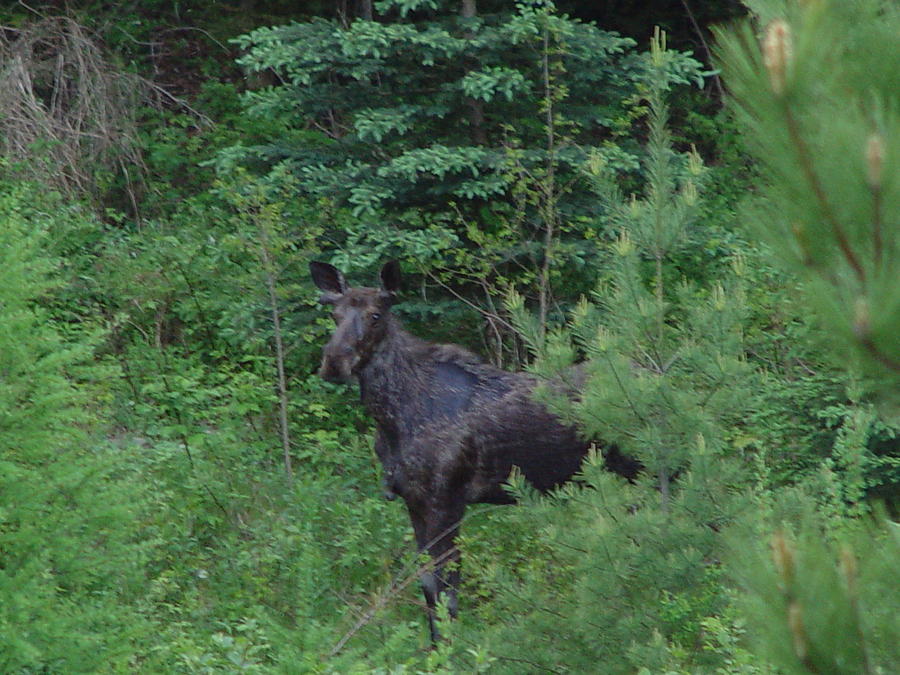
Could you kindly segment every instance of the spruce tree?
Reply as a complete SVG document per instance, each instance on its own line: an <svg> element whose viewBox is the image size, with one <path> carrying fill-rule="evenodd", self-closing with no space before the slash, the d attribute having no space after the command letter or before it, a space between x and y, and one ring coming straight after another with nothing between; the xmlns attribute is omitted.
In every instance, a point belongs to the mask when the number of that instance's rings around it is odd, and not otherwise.
<svg viewBox="0 0 900 675"><path fill-rule="evenodd" d="M275 73L275 85L247 93L246 108L251 116L284 120L289 131L264 145L233 148L220 156L220 168L227 171L236 158L257 170L278 167L291 173L299 192L350 210L356 222L343 229L324 232L322 250L344 269L375 267L387 257L405 258L474 304L489 304L508 287L517 287L546 312L551 304L549 286L567 301L593 283L583 280L594 250L584 226L593 205L581 198L587 183L579 168L591 152L619 172L638 171L635 145L627 138L631 127L630 104L647 69L647 56L634 50L634 41L557 12L552 2L516 3L515 7L472 0L386 0L374 3L372 16L345 24L321 19L257 30L237 41L247 51L239 62L251 72ZM700 63L680 52L667 60L666 81L684 83L703 82ZM521 192L523 177L548 197L529 201ZM546 202L553 201L559 222L547 220ZM417 311L433 317L434 303Z"/></svg>

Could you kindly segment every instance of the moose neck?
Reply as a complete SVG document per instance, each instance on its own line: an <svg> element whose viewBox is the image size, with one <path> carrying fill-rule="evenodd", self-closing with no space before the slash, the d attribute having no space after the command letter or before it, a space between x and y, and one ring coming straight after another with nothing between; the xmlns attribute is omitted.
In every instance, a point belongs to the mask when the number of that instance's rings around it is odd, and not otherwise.
<svg viewBox="0 0 900 675"><path fill-rule="evenodd" d="M390 317L388 331L365 366L358 373L361 401L378 424L399 427L414 421L411 415L416 407L416 392L422 385L424 367L423 356L427 343L404 330L396 318Z"/></svg>

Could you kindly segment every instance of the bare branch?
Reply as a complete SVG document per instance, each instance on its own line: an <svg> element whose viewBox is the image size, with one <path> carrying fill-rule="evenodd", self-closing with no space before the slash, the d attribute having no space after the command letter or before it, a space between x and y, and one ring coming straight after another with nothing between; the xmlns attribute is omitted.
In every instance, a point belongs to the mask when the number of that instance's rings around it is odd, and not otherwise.
<svg viewBox="0 0 900 675"><path fill-rule="evenodd" d="M68 194L97 197L103 176L111 174L124 176L130 192L142 183L146 170L137 140L137 114L141 107L161 107L164 101L186 111L201 123L210 123L207 118L159 85L114 66L85 27L67 16L45 17L23 3L19 3L41 17L17 29L0 29L0 104L0 152L24 165L44 182Z"/></svg>

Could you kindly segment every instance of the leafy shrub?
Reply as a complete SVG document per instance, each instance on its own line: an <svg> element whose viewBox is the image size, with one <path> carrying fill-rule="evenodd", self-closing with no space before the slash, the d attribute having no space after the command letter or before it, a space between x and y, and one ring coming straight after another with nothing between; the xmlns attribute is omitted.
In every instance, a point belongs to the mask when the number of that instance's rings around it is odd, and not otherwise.
<svg viewBox="0 0 900 675"><path fill-rule="evenodd" d="M4 181L0 193L0 365L3 375L0 387L0 494L0 636L0 667L5 672L96 672L128 669L134 644L146 636L150 626L135 608L142 595L142 566L154 542L143 540L140 513L147 494L122 459L96 432L97 400L90 395L102 389L97 383L114 372L91 362L96 340L55 320L45 306L55 289L54 270L58 262L46 252L48 238L65 222L51 211L54 204L33 187Z"/></svg>

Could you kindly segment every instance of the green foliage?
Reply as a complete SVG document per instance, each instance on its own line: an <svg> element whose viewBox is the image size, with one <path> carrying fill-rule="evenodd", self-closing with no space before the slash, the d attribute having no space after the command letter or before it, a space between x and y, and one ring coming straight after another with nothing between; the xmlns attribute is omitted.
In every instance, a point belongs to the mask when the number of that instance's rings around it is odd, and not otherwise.
<svg viewBox="0 0 900 675"><path fill-rule="evenodd" d="M385 0L374 4L376 21L351 20L367 3L310 3L315 20L255 31L240 39L246 82L215 41L296 15L294 7L154 2L118 7L68 3L103 46L104 59L174 85L193 107L128 110L145 175L141 185L103 174L104 209L21 181L41 166L2 167L0 183L0 336L4 422L0 428L0 671L7 672L211 673L216 672L561 672L712 673L806 672L795 647L800 634L818 670L886 671L897 658L894 526L856 527L882 496L891 510L900 480L897 429L880 417L862 386L827 360L831 332L814 327L788 273L776 271L733 230L735 202L747 189L738 123L714 115L700 93L670 86L698 79L700 65L682 53L635 50L633 41L556 13L548 3L477 2L478 15L459 16L457 2ZM417 584L420 565L403 505L382 500L369 425L350 392L312 377L329 328L307 279L306 261L326 257L366 284L383 260L399 256L421 275L396 309L425 337L480 345L497 360L525 362L524 342L540 356L534 370L549 374L579 358L589 382L577 405L545 398L592 433L641 459L648 470L633 485L609 475L593 455L576 483L542 499L513 476L518 507L471 507L463 531L464 587L460 620L441 615L446 642L429 649ZM848 44L840 24L811 2L795 32L821 30L836 46L820 92L889 89L891 73L858 79L857 47L874 60L883 36ZM876 125L835 138L847 157L833 205L870 178L871 158L852 154L877 129L885 141L882 206L889 213L893 111L887 96L854 107ZM824 170L838 161L822 137L832 124L802 96L786 95ZM854 270L826 252L827 227L815 252L838 272L827 284L851 290L852 321L860 318ZM766 548L778 530L799 571L788 585ZM765 193L774 199L802 186L783 157ZM896 16L886 9L877 21L852 2L862 19L855 36L889 30ZM8 37L33 20L31 9L0 9ZM752 86L771 104L771 79L760 69ZM811 44L795 50L795 64L829 47ZM875 247L863 235L851 243L859 257ZM813 88L812 75L796 73L790 86ZM886 296L864 288L870 312ZM804 196L774 216L803 211ZM686 150L696 141L711 167ZM840 218L866 210L841 203ZM773 1L766 19L786 16Z"/></svg>
<svg viewBox="0 0 900 675"><path fill-rule="evenodd" d="M665 46L658 40L654 44L654 61L661 70L648 91L650 129L645 167L647 181L643 198L626 199L600 162L591 166L602 201L620 237L611 247L608 280L596 290L594 306L583 300L575 309L567 330L542 341L533 329L526 331L545 356L541 369L550 374L582 351L588 358L585 369L588 378L580 401L562 408L592 436L614 444L643 463L650 474L657 475L663 501L667 500L670 477L689 465L691 447L708 446L718 453L726 445L728 430L748 403L744 390L748 369L742 357L743 292L741 286L742 260L736 260L733 273L705 291L684 280L676 281L666 263L687 242L686 232L696 222L697 182L702 170L696 153L683 160L673 153L666 126L667 110L663 99ZM514 300L510 308L523 324L522 305Z"/></svg>
<svg viewBox="0 0 900 675"><path fill-rule="evenodd" d="M636 672L643 666L650 672L699 672L721 662L725 649L710 653L699 648L708 624L723 613L728 603L720 561L725 551L716 529L735 513L738 504L728 492L734 491L736 475L723 471L722 458L708 452L695 460L692 472L670 501L668 513L660 510L656 493L642 484L630 486L604 469L599 453L585 465L579 486L564 487L550 499L536 499L518 478L512 488L523 502L499 521L482 528L468 521L464 544L471 589L490 593L488 602L478 609L488 652L497 659L496 672L549 669L583 672L602 662L612 672Z"/></svg>
<svg viewBox="0 0 900 675"><path fill-rule="evenodd" d="M735 628L724 624L730 601L721 564L725 548L719 533L747 509L751 496L741 489L751 472L735 458L729 441L746 407L749 370L742 356L743 295L739 277L744 272L742 260L709 291L676 277L670 260L689 240L687 233L695 227L701 166L695 154L683 157L673 152L666 126L662 37L653 42L654 63L661 68L647 89L649 124L643 197L627 200L601 162L590 167L606 213L620 235L610 250L608 279L594 294L595 303L580 302L566 328L544 334L516 296L509 307L526 340L538 353L535 371L551 376L583 352L586 381L576 402L546 400L592 436L643 462L644 473L633 486L604 472L599 452L586 466L579 486L562 488L549 503L532 503L518 526L539 528L537 564L512 565L518 578L493 577L490 582L503 590L493 602L505 607L493 645L499 658L514 658L502 645L511 643L513 632L554 637L517 646L515 656L534 668L582 671L601 662L612 672L692 672L726 666L726 656L739 653L734 648L700 649L707 626L717 621L727 635ZM543 578L553 569L552 584Z"/></svg>
<svg viewBox="0 0 900 675"><path fill-rule="evenodd" d="M868 511L863 495L896 493L896 443L885 453L878 451L877 435L896 436L898 292L898 243L893 222L899 187L895 144L898 130L896 70L889 65L900 14L893 4L863 1L850 3L755 2L751 4L764 31L759 43L749 23L720 33L720 49L739 122L746 129L748 142L760 161L759 197L747 213L747 221L769 243L784 268L802 277L805 303L816 310L828 333L830 349L864 374L864 390L877 393L893 425L880 420L868 402L862 401L859 382L848 388L848 401L839 396L816 411L836 429L833 446L818 473L806 474L805 490L767 496L754 527L734 543L734 567L749 591L745 599L754 653L788 673L885 672L897 664L896 591L889 580L898 558L896 528L889 520L881 528L863 527L849 519Z"/></svg>
<svg viewBox="0 0 900 675"><path fill-rule="evenodd" d="M564 270L576 267L580 276L590 275L594 233L589 226L594 205L577 196L585 181L580 169L589 156L600 156L620 172L638 168L633 146L624 139L631 122L631 103L648 69L648 56L634 51L633 41L557 13L551 3L518 5L516 9L464 16L451 4L381 3L379 20L357 20L347 24L321 20L257 30L237 40L245 52L240 61L251 72L275 71L280 79L276 86L247 92L246 103L250 116L287 121L295 129L300 121L321 131L319 139L285 136L268 143L246 144L222 156L229 164L237 158L292 172L300 193L350 209L357 222L350 231L325 230L322 248L347 270L368 270L386 256L410 259L442 295L446 287L495 316L492 297L516 287L547 314L555 299L568 304L586 284ZM664 76L670 84L703 81L699 63L683 53L668 54ZM494 346L495 358L502 358L503 346ZM495 333L503 323L492 319Z"/></svg>
<svg viewBox="0 0 900 675"><path fill-rule="evenodd" d="M870 386L880 392L888 405L894 404L900 378L900 345L897 328L900 323L900 291L898 287L900 248L896 218L900 188L896 141L900 131L897 69L892 65L900 57L895 37L900 21L900 12L895 5L875 0L844 3L750 2L758 12L765 35L758 41L751 23L719 34L720 51L738 119L747 134L748 145L761 164L760 195L746 218L788 269L804 279L807 301L841 345L840 358L851 356L870 377Z"/></svg>
<svg viewBox="0 0 900 675"><path fill-rule="evenodd" d="M96 434L91 393L99 379L115 374L107 368L90 365L95 340L56 323L44 305L57 286L53 276L57 261L46 253L47 239L64 223L52 213L53 203L33 189L5 182L0 185L0 339L2 382L0 386L0 495L0 668L5 672L99 672L105 668L127 670L133 642L148 632L146 621L131 606L142 594L141 564L152 541L142 541L141 527L136 522L146 490L129 480L130 470Z"/></svg>
<svg viewBox="0 0 900 675"><path fill-rule="evenodd" d="M840 520L813 515L814 505L801 493L793 491L777 496L757 526L737 531L732 542L733 567L747 592L740 600L752 622L752 651L787 673L876 673L889 671L899 660L900 628L895 609L899 597L893 579L900 546L896 525L879 516L879 522L845 522L841 530L834 527Z"/></svg>
<svg viewBox="0 0 900 675"><path fill-rule="evenodd" d="M356 618L347 607L367 608L370 588L397 571L405 519L375 495L376 477L372 476L368 446L321 442L322 452L340 452L348 475L333 475L323 463L322 469L298 472L290 486L278 475L257 470L229 439L212 437L209 444L194 447L194 467L189 466L178 443L155 442L155 460L146 467L159 482L160 525L168 543L166 557L155 560L152 588L153 612L162 623L161 634L144 656L145 672L206 672L202 669L233 669L241 659L247 669L308 672L326 655ZM397 547L385 546L369 534L376 531ZM187 527L177 525L177 513L187 516ZM176 483L178 472L187 477Z"/></svg>

